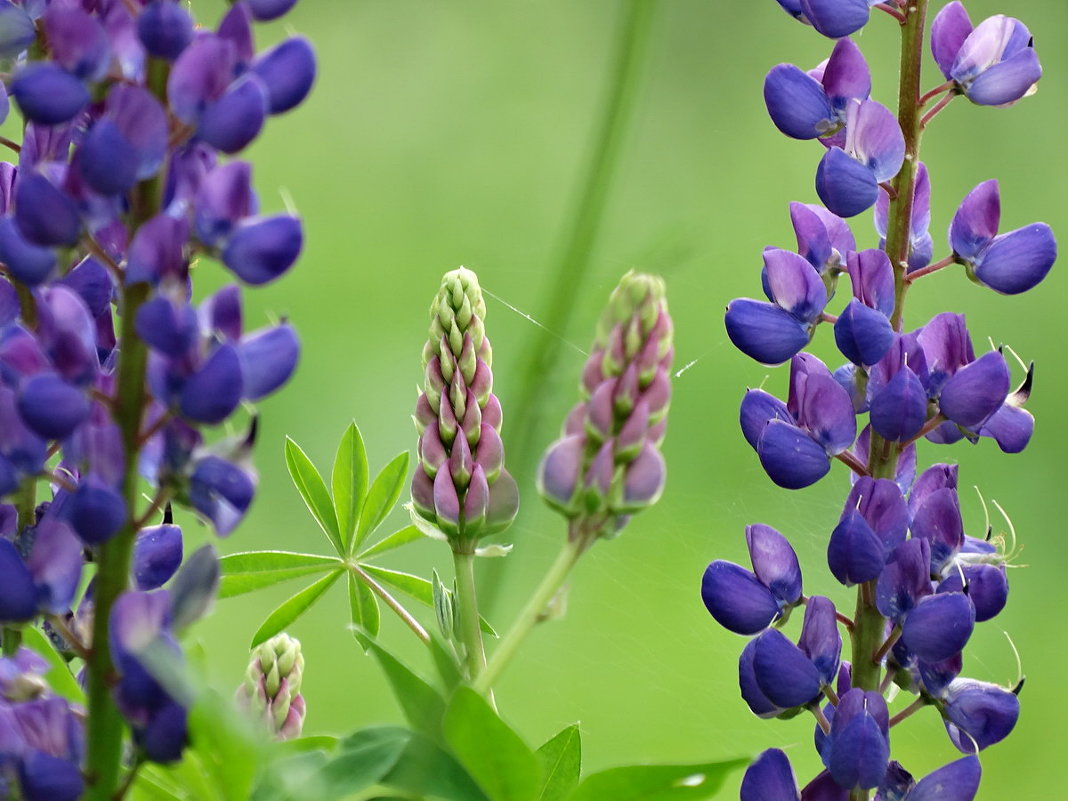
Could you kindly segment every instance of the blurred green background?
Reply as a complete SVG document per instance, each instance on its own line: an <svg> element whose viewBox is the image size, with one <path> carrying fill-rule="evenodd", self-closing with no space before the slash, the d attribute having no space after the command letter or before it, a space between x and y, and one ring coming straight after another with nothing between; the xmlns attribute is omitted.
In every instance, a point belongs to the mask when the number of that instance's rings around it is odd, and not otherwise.
<svg viewBox="0 0 1068 801"><path fill-rule="evenodd" d="M538 330L509 304L538 319L558 263L606 84L623 4L609 0L303 0L284 21L257 29L262 44L301 31L317 44L321 74L310 103L271 124L250 155L264 209L280 210L289 197L306 220L307 248L298 268L274 286L246 294L251 324L286 314L301 331L305 352L295 380L262 408L259 496L248 519L222 548L320 550L327 546L286 476L281 446L287 433L324 465L350 418L363 429L374 470L416 442L411 422L428 306L443 272L462 264L477 271L490 297L487 325L494 346L496 383L510 431L529 426L540 451L572 403L583 356L565 344L557 370L542 377L537 421L507 420L521 353ZM808 593L826 593L851 609L851 596L826 573L825 548L849 483L843 467L811 489L792 493L772 487L737 429L737 405L747 384L784 394L786 370L761 368L733 349L722 328L722 309L731 297L759 294L760 251L766 245L793 247L787 202L814 202L813 177L821 147L781 137L766 117L760 92L765 71L784 60L810 68L829 54L830 42L789 19L773 1L659 0L635 110L572 321L555 335L586 350L598 309L620 274L632 268L664 274L677 329L677 379L665 450L671 478L660 505L636 518L618 540L599 544L577 568L566 619L538 628L498 687L503 714L536 744L569 722L581 721L588 770L634 761L703 761L786 747L803 782L817 771L810 719L761 722L738 699L736 661L744 640L720 629L703 609L698 591L701 572L714 557L745 562L744 525L760 520L788 534L800 554ZM921 467L940 460L961 461L962 502L970 533L981 533L982 512L971 485L1005 505L1025 546L1006 612L978 629L966 654L965 675L1008 685L1018 678L1009 632L1028 676L1019 728L1008 740L984 752L983 799L1046 799L1063 783L1065 629L1062 616L1066 427L1058 427L1068 381L1063 373L1065 268L1058 265L1038 291L1007 299L968 283L956 269L927 278L911 292L907 321L917 326L941 309L967 313L977 350L991 337L1039 363L1031 408L1038 420L1035 440L1023 455L1003 456L992 443L921 448ZM932 172L936 259L946 247L943 233L960 198L981 179L1001 179L1004 230L1042 219L1068 237L1064 135L1068 118L1068 5L1042 0L968 2L974 20L1005 10L1031 26L1046 73L1038 93L1008 111L954 102L925 136L923 155ZM308 732L339 732L400 717L381 675L348 634L345 595L340 585L290 632L305 643ZM555 554L564 528L533 493L533 465L512 463L525 503L507 539L517 547L507 560L484 560L481 577L502 582L489 618L506 627ZM197 632L208 648L212 680L225 687L240 681L251 634L269 611L300 584L222 602ZM913 717L893 732L893 755L918 776L956 757L934 712ZM897 25L879 12L858 39L874 70L874 97L892 106L896 95ZM383 564L415 572L450 571L446 549L429 541L396 553ZM383 638L430 670L428 662L396 620L386 616ZM877 244L869 215L853 223L863 247ZM217 18L222 4L197 0L194 11L206 22ZM200 293L223 278L213 268L200 271ZM827 330L814 349L834 364ZM925 87L942 81L927 58ZM735 798L739 773L723 793Z"/></svg>

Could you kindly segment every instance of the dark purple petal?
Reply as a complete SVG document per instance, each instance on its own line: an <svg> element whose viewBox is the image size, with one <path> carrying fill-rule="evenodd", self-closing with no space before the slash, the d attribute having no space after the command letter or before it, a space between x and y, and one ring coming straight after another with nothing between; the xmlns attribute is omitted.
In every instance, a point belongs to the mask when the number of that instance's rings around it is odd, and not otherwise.
<svg viewBox="0 0 1068 801"><path fill-rule="evenodd" d="M197 193L195 205L195 224L198 237L206 244L213 247L230 234L236 224L256 212L257 202L251 183L251 165L247 162L236 160L217 166L204 177Z"/></svg>
<svg viewBox="0 0 1068 801"><path fill-rule="evenodd" d="M138 534L135 542L133 556L133 571L137 590L147 591L159 588L173 576L181 564L183 553L183 541L181 527L170 524L164 524L143 528Z"/></svg>
<svg viewBox="0 0 1068 801"><path fill-rule="evenodd" d="M36 38L36 31L33 19L24 9L9 2L0 5L0 58L13 58L33 44Z"/></svg>
<svg viewBox="0 0 1068 801"><path fill-rule="evenodd" d="M748 768L743 778L740 789L740 801L798 801L799 796L795 776L786 753L777 749L767 749Z"/></svg>
<svg viewBox="0 0 1068 801"><path fill-rule="evenodd" d="M91 476L83 479L64 505L63 516L81 539L89 545L98 545L108 540L121 530L127 519L127 507L122 495L116 490Z"/></svg>
<svg viewBox="0 0 1068 801"><path fill-rule="evenodd" d="M89 102L90 96L86 86L77 78L57 65L47 62L32 62L19 69L11 83L10 90L25 117L34 122L51 126L72 120Z"/></svg>
<svg viewBox="0 0 1068 801"><path fill-rule="evenodd" d="M175 60L193 39L193 21L188 12L178 3L167 0L152 0L143 10L137 18L137 31L139 39L149 54L170 61Z"/></svg>
<svg viewBox="0 0 1068 801"><path fill-rule="evenodd" d="M86 135L79 151L78 166L85 181L95 191L104 195L117 195L127 192L137 181L140 164L139 154L114 123L106 117L97 122Z"/></svg>
<svg viewBox="0 0 1068 801"><path fill-rule="evenodd" d="M860 300L853 299L839 317L834 326L835 341L840 351L853 363L863 365L873 365L883 357L894 341L893 330L888 319L882 312L864 305Z"/></svg>
<svg viewBox="0 0 1068 801"><path fill-rule="evenodd" d="M892 442L902 442L910 439L920 432L927 419L927 394L918 377L907 367L902 367L884 388L872 398L870 406L870 417L872 428L885 439Z"/></svg>
<svg viewBox="0 0 1068 801"><path fill-rule="evenodd" d="M966 564L960 567L950 565L945 579L938 585L937 592L961 592L966 590L969 598L975 608L976 622L983 622L994 618L1006 606L1009 589L1005 565L981 564Z"/></svg>
<svg viewBox="0 0 1068 801"><path fill-rule="evenodd" d="M981 776L981 766L978 758L969 756L943 766L920 780L908 795L908 801L973 801L978 792Z"/></svg>
<svg viewBox="0 0 1068 801"><path fill-rule="evenodd" d="M81 798L84 791L84 783L79 765L76 762L33 749L19 762L19 783L24 801L76 801Z"/></svg>
<svg viewBox="0 0 1068 801"><path fill-rule="evenodd" d="M816 190L821 200L831 212L842 217L852 217L871 207L876 201L878 194L877 180L871 168L857 161L839 147L832 147L825 154L821 160L817 169L815 182Z"/></svg>
<svg viewBox="0 0 1068 801"><path fill-rule="evenodd" d="M167 89L171 109L180 120L191 125L198 123L206 107L218 99L232 82L236 56L235 49L232 43L216 36L205 34L198 37L184 50L175 62L170 72Z"/></svg>
<svg viewBox="0 0 1068 801"><path fill-rule="evenodd" d="M0 259L8 268L14 277L28 286L36 286L49 278L57 264L56 253L50 248L40 247L29 242L23 237L12 217L2 217L0 221Z"/></svg>
<svg viewBox="0 0 1068 801"><path fill-rule="evenodd" d="M247 3L243 2L233 3L221 20L217 30L218 36L233 44L237 62L236 73L243 72L255 54L254 35L252 29L252 19Z"/></svg>
<svg viewBox="0 0 1068 801"><path fill-rule="evenodd" d="M786 404L763 390L757 389L751 389L746 392L740 407L740 423L743 435L751 446L756 449L760 438L767 423L773 419L777 419L792 423L793 417L786 408Z"/></svg>
<svg viewBox="0 0 1068 801"><path fill-rule="evenodd" d="M294 328L287 323L254 332L240 341L238 352L241 362L245 398L252 401L258 400L272 393L289 380L296 367L300 351L300 343Z"/></svg>
<svg viewBox="0 0 1068 801"><path fill-rule="evenodd" d="M243 320L240 288L236 285L226 285L202 302L198 310L201 327L207 333L236 343L242 337Z"/></svg>
<svg viewBox="0 0 1068 801"><path fill-rule="evenodd" d="M956 211L949 230L949 241L954 253L966 261L972 261L989 243L997 233L1000 219L1000 198L998 181L992 179L979 184L966 196Z"/></svg>
<svg viewBox="0 0 1068 801"><path fill-rule="evenodd" d="M1038 57L1033 48L1029 47L1018 52L1006 60L996 64L983 71L967 86L965 94L972 102L982 105L997 106L1012 103L1024 97L1041 77L1042 71Z"/></svg>
<svg viewBox="0 0 1068 801"><path fill-rule="evenodd" d="M856 418L851 397L829 374L816 374L808 377L802 402L797 417L799 425L808 431L824 448L829 455L835 455L849 449L856 437Z"/></svg>
<svg viewBox="0 0 1068 801"><path fill-rule="evenodd" d="M886 704L880 694L854 689L843 696L837 709L825 757L825 763L834 779L841 787L871 789L880 785L885 777L889 762L889 748L885 720L887 716Z"/></svg>
<svg viewBox="0 0 1068 801"><path fill-rule="evenodd" d="M879 310L887 318L892 314L895 303L895 294L893 269L888 257L884 251L877 249L869 249L860 252L850 253L847 263L847 269L851 280L854 297L870 308Z"/></svg>
<svg viewBox="0 0 1068 801"><path fill-rule="evenodd" d="M970 637L975 623L975 608L964 593L943 593L927 596L921 599L905 618L902 630L902 642L922 660L933 662L944 660L960 652Z"/></svg>
<svg viewBox="0 0 1068 801"><path fill-rule="evenodd" d="M24 422L36 433L46 439L61 439L67 436L88 417L90 410L90 401L84 392L68 383L54 373L39 373L23 383L18 394L18 410Z"/></svg>
<svg viewBox="0 0 1068 801"><path fill-rule="evenodd" d="M98 18L92 16L80 7L51 4L43 18L43 26L51 58L64 69L79 79L92 82L104 77L110 60L111 52L107 33Z"/></svg>
<svg viewBox="0 0 1068 801"><path fill-rule="evenodd" d="M780 606L774 595L753 573L731 562L716 560L707 567L703 576L701 588L702 599L709 612L720 625L733 632L745 635L757 634L767 628L780 614Z"/></svg>
<svg viewBox="0 0 1068 801"><path fill-rule="evenodd" d="M843 109L847 101L852 99L861 100L868 98L871 90L871 81L869 68L858 46L851 40L847 38L836 42L823 72L822 83L827 96L835 109Z"/></svg>
<svg viewBox="0 0 1068 801"><path fill-rule="evenodd" d="M92 317L97 318L107 311L114 294L114 286L112 278L107 269L95 258L87 257L62 278L59 282L75 291L85 303Z"/></svg>
<svg viewBox="0 0 1068 801"><path fill-rule="evenodd" d="M14 545L7 538L0 537L0 574L5 578L0 584L0 621L7 623L27 622L37 614L37 602L36 591L33 580Z"/></svg>
<svg viewBox="0 0 1068 801"><path fill-rule="evenodd" d="M803 140L829 134L834 124L834 112L823 87L818 81L793 64L780 64L772 69L766 76L764 84L764 97L768 112L773 122L780 131L790 137Z"/></svg>
<svg viewBox="0 0 1068 801"><path fill-rule="evenodd" d="M962 3L955 0L941 9L932 22L931 33L931 47L934 58L944 76L947 80L951 78L951 69L964 42L973 30L970 18Z"/></svg>
<svg viewBox="0 0 1068 801"><path fill-rule="evenodd" d="M173 701L154 713L144 729L135 732L135 739L149 761L165 764L176 762L180 759L184 748L188 741L187 710Z"/></svg>
<svg viewBox="0 0 1068 801"><path fill-rule="evenodd" d="M817 668L823 682L828 685L833 683L839 671L842 641L839 631L834 604L828 598L821 596L813 596L806 602L804 620L798 646Z"/></svg>
<svg viewBox="0 0 1068 801"><path fill-rule="evenodd" d="M879 578L876 588L876 605L881 614L892 621L897 622L912 609L921 598L931 593L930 570L930 546L926 539L913 538L895 550Z"/></svg>
<svg viewBox="0 0 1068 801"><path fill-rule="evenodd" d="M284 15L296 4L297 0L246 0L252 15L256 20L263 21L269 21L280 17Z"/></svg>
<svg viewBox="0 0 1068 801"><path fill-rule="evenodd" d="M764 694L757 683L754 668L754 658L756 646L756 639L748 641L739 658L739 681L740 695L746 702L752 712L762 718L768 718L775 717L784 711L769 700Z"/></svg>
<svg viewBox="0 0 1068 801"><path fill-rule="evenodd" d="M234 83L219 99L205 107L197 131L199 137L212 146L228 154L236 153L252 142L262 129L267 109L268 99L267 88L258 76L247 74Z"/></svg>
<svg viewBox="0 0 1068 801"><path fill-rule="evenodd" d="M930 544L932 573L939 573L946 563L962 546L964 535L958 495L955 489L946 488L931 492L914 510L911 528L914 537L924 538Z"/></svg>
<svg viewBox="0 0 1068 801"><path fill-rule="evenodd" d="M53 185L47 178L40 174L19 175L15 195L16 201L15 220L22 235L28 242L44 247L75 245L80 237L82 226L77 206L71 197Z"/></svg>
<svg viewBox="0 0 1068 801"><path fill-rule="evenodd" d="M769 526L761 524L754 524L746 527L746 540L755 575L773 594L779 601L789 605L799 602L802 590L802 578L797 556L789 542L783 535Z"/></svg>
<svg viewBox="0 0 1068 801"><path fill-rule="evenodd" d="M188 419L204 423L217 424L226 419L239 403L244 393L241 361L236 347L224 342L216 348L197 372L193 374L182 389L179 400L180 412Z"/></svg>
<svg viewBox="0 0 1068 801"><path fill-rule="evenodd" d="M315 80L316 62L314 50L305 37L292 37L257 57L251 68L261 78L268 91L268 109L271 114L279 114L294 108L307 97Z"/></svg>
<svg viewBox="0 0 1068 801"><path fill-rule="evenodd" d="M1018 697L1012 692L996 685L969 679L957 679L950 684L942 698L946 727L955 746L964 753L975 753L977 747L981 750L1002 740L1012 731L1018 719L1020 706Z"/></svg>
<svg viewBox="0 0 1068 801"><path fill-rule="evenodd" d="M1010 374L1004 358L1000 352L990 351L956 372L945 384L939 398L939 406L942 413L953 422L970 429L976 429L1001 407L1009 391Z"/></svg>
<svg viewBox="0 0 1068 801"><path fill-rule="evenodd" d="M728 335L736 347L744 353L759 362L766 364L778 364L788 360L808 344L809 334L805 326L795 317L776 305L746 298L734 299L728 306L724 319Z"/></svg>
<svg viewBox="0 0 1068 801"><path fill-rule="evenodd" d="M65 614L70 608L80 583L84 561L84 546L68 525L53 514L48 514L35 526L33 543L26 565L36 585L37 603L39 610L55 614Z"/></svg>
<svg viewBox="0 0 1068 801"><path fill-rule="evenodd" d="M764 275L770 298L778 305L804 323L810 324L816 320L822 312L827 302L827 291L819 274L810 263L796 253L775 248L767 248L763 254L765 269Z"/></svg>
<svg viewBox="0 0 1068 801"><path fill-rule="evenodd" d="M136 332L150 347L176 359L187 353L195 344L198 332L196 313L192 308L184 304L176 305L163 296L157 296L144 303L138 310L135 323Z"/></svg>
<svg viewBox="0 0 1068 801"><path fill-rule="evenodd" d="M849 801L849 791L839 786L828 771L822 771L802 789L801 801Z"/></svg>
<svg viewBox="0 0 1068 801"><path fill-rule="evenodd" d="M794 645L778 629L767 629L754 640L753 667L756 681L763 694L774 704L785 709L806 705L819 697L821 692L821 677L817 668L801 649Z"/></svg>
<svg viewBox="0 0 1068 801"><path fill-rule="evenodd" d="M837 580L846 586L860 584L877 578L883 570L886 558L884 545L860 513L853 510L844 516L832 533L829 541L827 554L829 568Z"/></svg>
<svg viewBox="0 0 1068 801"><path fill-rule="evenodd" d="M1033 415L1025 409L1006 403L993 415L985 421L979 431L980 435L994 438L1003 452L1010 453L1018 453L1025 449L1033 433L1035 421Z"/></svg>
<svg viewBox="0 0 1068 801"><path fill-rule="evenodd" d="M942 489L956 490L958 486L958 465L940 463L931 466L922 473L917 479L909 494L908 502L910 513L914 513L921 503L931 494Z"/></svg>
<svg viewBox="0 0 1068 801"><path fill-rule="evenodd" d="M857 31L867 23L870 16L870 5L868 0L800 0L801 8L805 17L817 31L826 36L835 39L847 36Z"/></svg>
<svg viewBox="0 0 1068 801"><path fill-rule="evenodd" d="M974 263L974 275L979 282L1002 294L1017 294L1031 289L1045 278L1057 258L1057 244L1051 228L1046 223L1036 223L996 237Z"/></svg>
<svg viewBox="0 0 1068 801"><path fill-rule="evenodd" d="M779 486L789 489L799 489L813 484L830 471L830 461L825 449L802 429L780 420L773 420L765 427L757 446L757 452L762 465L772 480Z"/></svg>
<svg viewBox="0 0 1068 801"><path fill-rule="evenodd" d="M247 283L255 285L267 283L277 278L289 269L296 260L302 248L303 240L301 223L298 218L284 215L251 220L238 226L222 251L222 258L226 266Z"/></svg>
<svg viewBox="0 0 1068 801"><path fill-rule="evenodd" d="M253 498L255 487L253 476L236 465L214 456L209 456L198 461L190 479L189 494L193 507L211 522L219 536L225 536L233 530L243 517Z"/></svg>

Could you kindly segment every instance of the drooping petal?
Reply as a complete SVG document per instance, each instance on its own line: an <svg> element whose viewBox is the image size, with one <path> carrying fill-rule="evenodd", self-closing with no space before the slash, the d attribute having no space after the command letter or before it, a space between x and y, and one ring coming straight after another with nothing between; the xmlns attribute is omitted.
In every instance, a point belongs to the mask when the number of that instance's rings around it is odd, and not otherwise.
<svg viewBox="0 0 1068 801"><path fill-rule="evenodd" d="M308 95L315 79L316 65L314 50L306 38L297 36L288 39L257 57L251 68L263 81L268 93L268 109L271 114L283 113L299 105Z"/></svg>
<svg viewBox="0 0 1068 801"><path fill-rule="evenodd" d="M975 622L975 608L964 593L943 593L927 596L921 599L905 618L902 630L902 642L922 660L933 662L944 660L960 652L970 638Z"/></svg>
<svg viewBox="0 0 1068 801"><path fill-rule="evenodd" d="M777 749L767 749L748 768L741 783L740 794L741 801L798 801L799 797L794 772L785 753Z"/></svg>
<svg viewBox="0 0 1068 801"><path fill-rule="evenodd" d="M974 275L979 282L1002 294L1017 294L1031 289L1043 280L1055 262L1057 255L1057 244L1051 228L1046 223L1036 223L996 237L991 242L975 263Z"/></svg>
<svg viewBox="0 0 1068 801"><path fill-rule="evenodd" d="M133 552L133 572L137 590L147 591L159 588L173 576L181 564L183 553L183 540L181 527L166 523L161 525L147 527L138 532Z"/></svg>
<svg viewBox="0 0 1068 801"><path fill-rule="evenodd" d="M1025 409L1006 403L996 412L984 422L979 432L981 436L993 437L1003 452L1008 453L1018 453L1025 449L1033 433L1035 421L1033 415Z"/></svg>
<svg viewBox="0 0 1068 801"><path fill-rule="evenodd" d="M969 756L948 764L932 772L918 782L908 795L908 801L973 801L978 792L981 776L981 766L978 758Z"/></svg>
<svg viewBox="0 0 1068 801"><path fill-rule="evenodd" d="M834 325L835 340L840 351L853 363L863 365L871 365L877 363L885 354L894 341L893 329L887 317L880 311L870 308L857 299L852 299Z"/></svg>
<svg viewBox="0 0 1068 801"><path fill-rule="evenodd" d="M822 596L813 596L806 602L804 620L798 646L816 667L823 682L828 686L833 683L839 671L842 641L838 626L834 604L827 598Z"/></svg>
<svg viewBox="0 0 1068 801"><path fill-rule="evenodd" d="M808 344L809 334L805 326L795 317L775 304L744 298L734 299L728 306L724 319L726 330L731 340L738 349L758 362L765 364L779 364L788 360Z"/></svg>
<svg viewBox="0 0 1068 801"><path fill-rule="evenodd" d="M975 608L976 622L982 622L992 619L1003 610L1006 604L1009 590L1005 566L988 564L966 564L960 567L950 566L945 579L938 585L937 592L967 592L970 600Z"/></svg>
<svg viewBox="0 0 1068 801"><path fill-rule="evenodd" d="M288 270L297 259L303 244L302 226L298 218L285 215L252 219L238 226L222 251L222 258L226 266L247 283L255 285L264 284L276 279Z"/></svg>
<svg viewBox="0 0 1068 801"><path fill-rule="evenodd" d="M793 64L780 64L772 69L766 76L764 84L764 97L769 115L777 128L786 135L796 139L812 139L829 133L834 123L834 111L823 87L819 82Z"/></svg>
<svg viewBox="0 0 1068 801"><path fill-rule="evenodd" d="M139 39L149 54L170 61L175 60L193 39L194 29L193 21L188 12L181 4L164 0L151 0L137 18L137 31Z"/></svg>
<svg viewBox="0 0 1068 801"><path fill-rule="evenodd" d="M780 606L772 592L751 572L731 562L716 560L707 567L703 576L701 590L702 599L709 612L720 625L733 632L745 635L757 634L767 628L780 614Z"/></svg>
<svg viewBox="0 0 1068 801"><path fill-rule="evenodd" d="M772 420L765 427L757 446L757 451L762 465L774 483L786 489L799 489L813 484L830 471L830 461L825 449L809 435L799 428L781 420Z"/></svg>
<svg viewBox="0 0 1068 801"><path fill-rule="evenodd" d="M228 343L223 343L216 348L197 372L193 374L182 389L179 399L179 408L185 417L198 422L216 424L226 419L239 404L243 394L243 382L241 361L236 348Z"/></svg>
<svg viewBox="0 0 1068 801"><path fill-rule="evenodd" d="M866 24L870 17L870 5L868 0L799 0L805 17L818 32L830 38L840 38L856 32Z"/></svg>
<svg viewBox="0 0 1068 801"><path fill-rule="evenodd" d="M247 74L235 82L222 96L204 108L196 134L210 145L228 154L237 153L253 141L262 129L268 106L268 89L257 75Z"/></svg>
<svg viewBox="0 0 1068 801"><path fill-rule="evenodd" d="M839 147L832 147L825 154L817 167L815 186L821 200L831 212L842 217L852 217L871 207L876 201L878 194L878 182L872 169L853 158Z"/></svg>
<svg viewBox="0 0 1068 801"><path fill-rule="evenodd" d="M778 629L767 629L755 639L753 662L754 674L759 688L771 702L785 709L806 705L820 696L821 677L817 668L801 649L792 643Z"/></svg>
<svg viewBox="0 0 1068 801"><path fill-rule="evenodd" d="M872 789L882 784L889 762L889 746L884 721L887 716L885 702L880 694L853 689L842 698L835 716L825 761L832 776L839 785L846 788ZM863 705L854 712L845 708L857 700Z"/></svg>
<svg viewBox="0 0 1068 801"><path fill-rule="evenodd" d="M84 392L53 373L45 372L34 376L21 385L18 397L18 410L25 423L36 433L46 439L61 439L67 436L89 416L90 402Z"/></svg>
<svg viewBox="0 0 1068 801"><path fill-rule="evenodd" d="M238 346L238 353L241 362L244 396L247 400L256 401L272 393L289 380L296 367L300 351L300 345L295 329L287 323L255 332L241 340Z"/></svg>
<svg viewBox="0 0 1068 801"><path fill-rule="evenodd" d="M920 538L913 538L901 545L891 556L877 583L876 590L876 606L883 616L895 622L899 622L903 616L910 612L921 598L931 593L930 572L930 546L926 539Z"/></svg>
<svg viewBox="0 0 1068 801"><path fill-rule="evenodd" d="M1009 391L1010 374L1004 358L999 351L990 351L958 371L946 383L939 397L939 408L946 417L965 428L976 429L1002 406Z"/></svg>
<svg viewBox="0 0 1068 801"><path fill-rule="evenodd" d="M53 126L70 121L89 103L90 95L83 82L56 64L45 62L32 62L19 69L11 83L10 90L24 115L31 121L44 125Z"/></svg>
<svg viewBox="0 0 1068 801"><path fill-rule="evenodd" d="M883 389L871 399L870 418L873 429L885 439L892 442L902 442L910 439L919 433L926 421L927 413L927 395L921 382L912 370L903 366Z"/></svg>
<svg viewBox="0 0 1068 801"><path fill-rule="evenodd" d="M828 545L828 564L832 573L839 582L846 586L860 584L878 578L885 564L884 545L860 513L854 510L843 517L832 533Z"/></svg>
<svg viewBox="0 0 1068 801"><path fill-rule="evenodd" d="M822 312L827 302L827 291L819 274L806 259L793 252L775 248L768 248L763 254L766 281L772 301L806 324L811 324Z"/></svg>
<svg viewBox="0 0 1068 801"><path fill-rule="evenodd" d="M969 679L958 679L950 683L942 698L946 727L955 746L964 753L972 754L1002 740L1010 734L1018 719L1020 706L1018 697L1012 692L996 685Z"/></svg>
<svg viewBox="0 0 1068 801"><path fill-rule="evenodd" d="M1042 69L1037 55L1033 48L1027 47L1009 58L994 65L983 71L967 86L965 94L973 102L981 105L998 106L1012 103L1024 97L1041 77Z"/></svg>

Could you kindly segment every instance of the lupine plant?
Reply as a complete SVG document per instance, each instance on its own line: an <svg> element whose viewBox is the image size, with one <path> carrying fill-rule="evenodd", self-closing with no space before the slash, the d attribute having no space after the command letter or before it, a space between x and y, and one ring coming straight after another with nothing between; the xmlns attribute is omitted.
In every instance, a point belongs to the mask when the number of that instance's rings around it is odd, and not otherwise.
<svg viewBox="0 0 1068 801"><path fill-rule="evenodd" d="M718 559L707 567L700 590L707 609L722 627L749 638L741 653L738 670L741 696L754 714L767 719L809 713L815 718L815 746L825 769L799 790L789 759L781 749L768 749L750 765L741 786L741 801L864 801L971 801L979 790L980 751L1008 737L1019 717L1019 690L966 676L964 652L975 626L996 617L1007 604L1010 551L988 530L968 533L962 520L957 465L938 461L923 468L917 445L945 446L991 438L1006 454L1024 450L1035 422L1024 406L1032 389L1033 366L1024 366L1021 384L1013 389L1007 346L975 352L964 315L946 312L909 327L904 318L905 299L914 284L935 271L958 266L967 278L1000 294L1019 294L1040 283L1055 262L1056 243L1048 224L1036 223L1000 234L1000 199L997 179L984 178L961 202L948 229L946 257L931 261L940 244L929 232L932 170L920 160L920 137L948 104L960 96L979 106L1009 107L1033 92L1042 70L1025 23L999 14L974 25L961 2L952 2L931 15L928 0L779 2L790 14L835 41L827 60L809 71L787 63L773 68L765 78L764 97L773 123L788 137L817 140L824 148L814 177L821 205L790 204L797 249L766 248L762 280L766 300L736 299L728 305L724 322L731 340L744 353L766 366L789 362L785 401L762 389L747 390L740 407L741 431L773 483L790 490L807 487L827 476L836 460L849 471L851 482L838 523L827 534L827 565L835 581L856 591L855 609L839 610L801 570L789 538L763 523L745 528L752 569ZM897 726L920 711L942 717L950 745L965 755L917 780L893 758L892 741ZM897 115L872 99L869 66L850 35L885 20L901 29ZM833 370L805 349L823 327L846 362ZM847 219L873 208L878 248L861 249ZM927 92L920 81L927 41L942 78ZM793 612L803 618L796 642L783 631ZM848 278L851 296L834 304L841 277ZM869 22L871 8L886 14Z"/></svg>
<svg viewBox="0 0 1068 801"><path fill-rule="evenodd" d="M30 801L122 798L148 763L176 763L191 745L209 753L214 735L184 674L181 634L206 611L214 598L220 570L211 545L184 556L182 530L172 518L172 505L192 511L222 537L239 524L255 494L256 476L251 460L257 421L251 405L282 387L296 367L300 343L287 322L245 329L240 285L263 285L282 277L303 248L300 218L260 210L249 163L235 157L258 137L268 118L300 105L312 87L316 70L313 49L300 35L257 53L254 25L282 15L295 3L264 0L233 2L217 26L198 26L184 4L167 0L84 2L26 0L0 3L0 116L21 115L21 141L2 139L12 158L0 164L0 622L3 641L0 677L0 797ZM193 277L204 270L234 282L197 303ZM239 434L220 437L224 422ZM279 714L277 694L268 704Z"/></svg>

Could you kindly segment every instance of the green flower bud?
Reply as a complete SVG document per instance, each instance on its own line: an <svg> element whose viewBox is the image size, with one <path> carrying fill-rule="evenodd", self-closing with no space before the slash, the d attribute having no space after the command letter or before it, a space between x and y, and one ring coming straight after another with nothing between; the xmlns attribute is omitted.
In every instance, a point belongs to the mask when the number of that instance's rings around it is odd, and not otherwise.
<svg viewBox="0 0 1068 801"><path fill-rule="evenodd" d="M283 633L276 636L256 647L252 652L244 681L237 693L239 703L262 719L269 732L278 739L285 740L299 736L306 712L305 700L300 693L304 664L304 660L299 641Z"/></svg>

